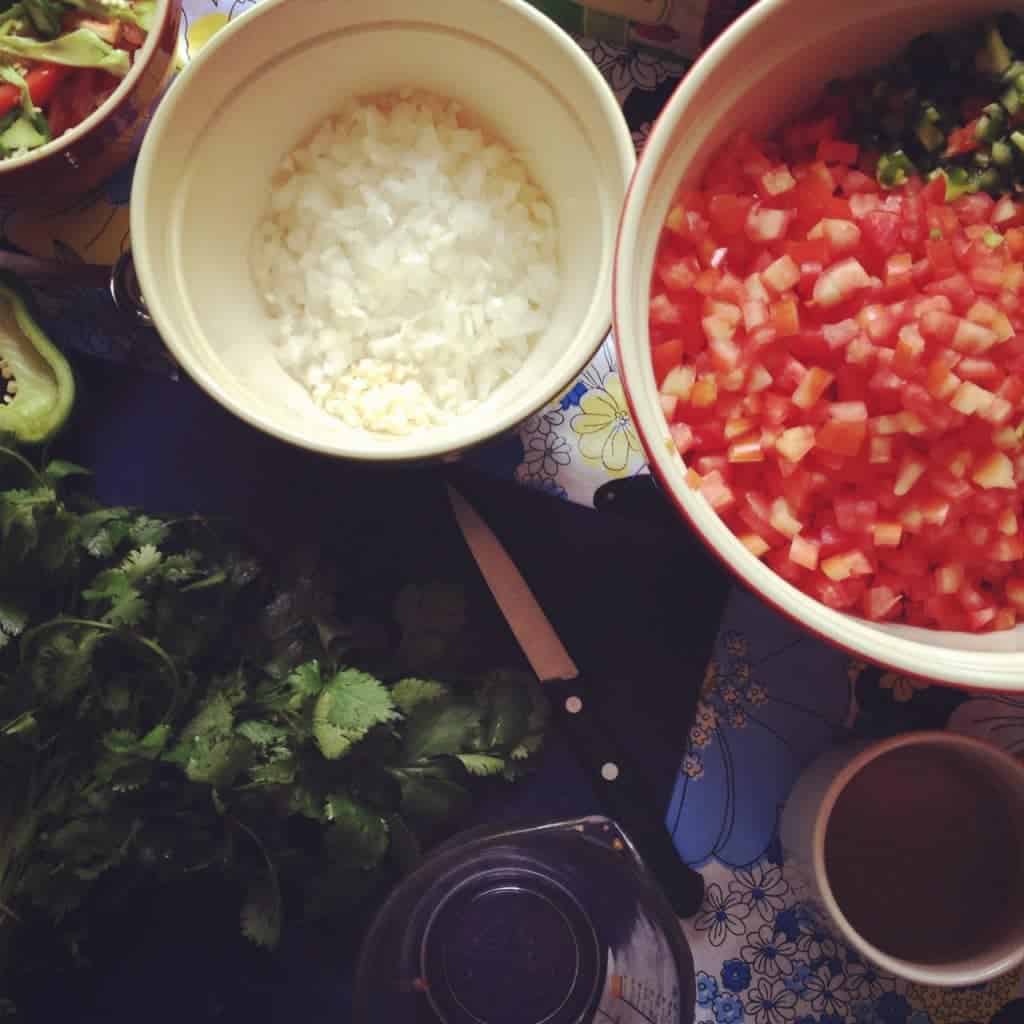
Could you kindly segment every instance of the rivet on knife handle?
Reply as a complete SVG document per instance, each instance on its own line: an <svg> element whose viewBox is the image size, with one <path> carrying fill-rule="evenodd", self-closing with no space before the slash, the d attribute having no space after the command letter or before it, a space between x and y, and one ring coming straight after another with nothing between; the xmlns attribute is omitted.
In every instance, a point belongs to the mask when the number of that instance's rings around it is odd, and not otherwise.
<svg viewBox="0 0 1024 1024"><path fill-rule="evenodd" d="M568 680L547 680L543 689L551 698L555 719L561 726L575 758L587 773L606 814L617 822L629 836L652 875L658 880L675 912L681 917L690 917L700 909L704 894L703 877L683 862L671 839L664 819L652 801L650 789L621 745L599 721L588 706L587 687L580 678Z"/></svg>

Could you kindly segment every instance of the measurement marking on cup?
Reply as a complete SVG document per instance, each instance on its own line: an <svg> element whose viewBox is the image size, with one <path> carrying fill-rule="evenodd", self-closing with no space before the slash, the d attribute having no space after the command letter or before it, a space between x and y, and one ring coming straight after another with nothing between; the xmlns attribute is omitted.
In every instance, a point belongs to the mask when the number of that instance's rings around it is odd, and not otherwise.
<svg viewBox="0 0 1024 1024"><path fill-rule="evenodd" d="M649 1016L638 1006L630 1001L625 995L621 995L620 998L622 1002L640 1016L644 1020L652 1024L658 1024L658 1022L653 1018Z"/></svg>

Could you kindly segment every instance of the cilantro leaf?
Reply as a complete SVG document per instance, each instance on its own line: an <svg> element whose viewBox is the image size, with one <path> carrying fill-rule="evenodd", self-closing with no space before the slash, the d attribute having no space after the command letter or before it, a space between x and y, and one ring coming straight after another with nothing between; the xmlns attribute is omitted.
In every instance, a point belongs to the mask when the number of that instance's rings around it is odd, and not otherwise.
<svg viewBox="0 0 1024 1024"><path fill-rule="evenodd" d="M404 735L403 754L405 764L413 764L443 755L452 755L471 750L471 739L479 727L480 719L478 710L469 705L433 703L419 705L408 718Z"/></svg>
<svg viewBox="0 0 1024 1024"><path fill-rule="evenodd" d="M34 548L38 540L39 529L37 518L42 511L55 505L57 494L51 487L39 487L32 489L13 489L0 493L0 535L4 541L19 545L15 549L23 555Z"/></svg>
<svg viewBox="0 0 1024 1024"><path fill-rule="evenodd" d="M92 476L92 471L86 468L64 460L55 459L48 462L42 471L42 476L51 486L71 476Z"/></svg>
<svg viewBox="0 0 1024 1024"><path fill-rule="evenodd" d="M470 774L482 777L500 774L504 771L506 763L503 758L482 754L458 754L458 759Z"/></svg>
<svg viewBox="0 0 1024 1024"><path fill-rule="evenodd" d="M98 574L89 586L81 594L86 600L109 606L99 614L102 620L116 626L133 626L141 622L148 608L148 604L134 584L128 574L122 569L111 569Z"/></svg>
<svg viewBox="0 0 1024 1024"><path fill-rule="evenodd" d="M263 721L251 720L241 723L237 728L237 733L258 747L264 748L287 747L289 733L287 729Z"/></svg>
<svg viewBox="0 0 1024 1024"><path fill-rule="evenodd" d="M478 696L482 719L480 742L480 749L495 752L510 752L521 744L529 732L531 715L534 709L531 692L537 685L534 679L523 674L491 674Z"/></svg>
<svg viewBox="0 0 1024 1024"><path fill-rule="evenodd" d="M84 687L90 678L95 651L102 637L101 631L93 627L60 624L46 630L40 640L30 664L30 676L36 690L44 700L55 705L61 704L77 691Z"/></svg>
<svg viewBox="0 0 1024 1024"><path fill-rule="evenodd" d="M373 727L394 720L397 716L391 694L379 680L368 674L355 669L348 669L339 672L327 683L316 702L313 714L313 732L320 750L326 758L333 760L342 756Z"/></svg>
<svg viewBox="0 0 1024 1024"><path fill-rule="evenodd" d="M218 787L227 787L233 784L245 767L249 749L248 744L240 738L230 737L196 737L185 763L185 773L190 781L207 784Z"/></svg>
<svg viewBox="0 0 1024 1024"><path fill-rule="evenodd" d="M12 599L0 597L0 648L4 648L11 639L21 636L28 623L30 615Z"/></svg>
<svg viewBox="0 0 1024 1024"><path fill-rule="evenodd" d="M324 686L324 682L318 661L314 660L297 667L289 675L287 681L295 696L302 698L319 695Z"/></svg>
<svg viewBox="0 0 1024 1024"><path fill-rule="evenodd" d="M129 553L122 562L121 571L128 580L138 580L155 572L161 565L163 557L160 551L151 543L147 543Z"/></svg>
<svg viewBox="0 0 1024 1024"><path fill-rule="evenodd" d="M325 803L325 817L330 824L325 837L328 853L333 863L343 867L370 868L376 865L387 851L389 843L389 832L388 825L384 818L352 800L346 793L332 793Z"/></svg>
<svg viewBox="0 0 1024 1024"><path fill-rule="evenodd" d="M133 518L128 527L128 536L135 545L142 546L157 546L163 543L167 539L169 531L168 524L160 520L144 515L138 515Z"/></svg>
<svg viewBox="0 0 1024 1024"><path fill-rule="evenodd" d="M79 518L78 529L80 544L89 554L96 558L109 558L128 534L131 513L129 509L102 508L83 515Z"/></svg>
<svg viewBox="0 0 1024 1024"><path fill-rule="evenodd" d="M298 767L295 759L287 756L280 759L250 766L248 774L252 784L259 786L282 786L291 785L295 780L298 774ZM313 817L319 817L318 813L314 813Z"/></svg>
<svg viewBox="0 0 1024 1024"><path fill-rule="evenodd" d="M103 737L103 745L112 753L124 756L132 755L151 759L157 757L164 749L170 736L170 725L160 724L141 737L128 730L123 729L110 731Z"/></svg>
<svg viewBox="0 0 1024 1024"><path fill-rule="evenodd" d="M395 704L402 713L408 715L418 704L442 699L448 696L449 692L448 688L438 681L413 678L403 678L392 687L392 697Z"/></svg>
<svg viewBox="0 0 1024 1024"><path fill-rule="evenodd" d="M462 816L468 808L470 801L468 792L461 786L447 779L406 775L401 779L403 800L401 808L403 815L410 817L426 826L436 826Z"/></svg>

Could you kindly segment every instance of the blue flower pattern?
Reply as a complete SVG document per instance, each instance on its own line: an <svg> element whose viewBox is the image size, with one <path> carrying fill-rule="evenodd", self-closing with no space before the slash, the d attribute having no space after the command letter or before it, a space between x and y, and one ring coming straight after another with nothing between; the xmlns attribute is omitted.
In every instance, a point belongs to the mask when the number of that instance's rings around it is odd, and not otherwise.
<svg viewBox="0 0 1024 1024"><path fill-rule="evenodd" d="M715 978L702 971L699 971L696 978L697 1002L698 1006L705 1007L711 1006L718 993L718 986Z"/></svg>
<svg viewBox="0 0 1024 1024"><path fill-rule="evenodd" d="M723 987L732 992L741 992L749 986L752 976L751 967L740 959L726 960L722 967L721 976Z"/></svg>
<svg viewBox="0 0 1024 1024"><path fill-rule="evenodd" d="M706 874L706 902L692 922L684 923L698 965L712 990L702 1008L719 1024L736 1019L732 996L741 1003L744 1024L951 1024L955 1021L990 1021L995 1010L966 1016L951 1009L942 1013L944 993L922 989L891 977L840 943L815 909L805 904L788 879L777 831L778 814L793 782L808 761L837 742L853 738L871 738L919 728L952 728L998 742L1018 755L1024 752L1024 699L968 696L942 687L907 688L900 679L848 659L802 633L752 597L736 592L730 601L685 746L668 820L681 856ZM1012 999L1021 975L957 993L976 995L998 1009Z"/></svg>
<svg viewBox="0 0 1024 1024"><path fill-rule="evenodd" d="M713 1000L712 1007L716 1024L740 1024L744 1019L743 1005L738 996L731 992L723 992Z"/></svg>

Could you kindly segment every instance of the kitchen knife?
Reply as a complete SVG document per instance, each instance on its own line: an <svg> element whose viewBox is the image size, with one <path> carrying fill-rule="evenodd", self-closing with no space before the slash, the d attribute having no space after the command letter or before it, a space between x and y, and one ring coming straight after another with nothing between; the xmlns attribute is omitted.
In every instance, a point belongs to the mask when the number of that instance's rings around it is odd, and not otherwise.
<svg viewBox="0 0 1024 1024"><path fill-rule="evenodd" d="M613 731L603 726L590 705L584 680L522 575L494 533L468 501L449 484L448 495L458 525L480 571L504 617L551 702L554 720L560 724L575 758L585 770L606 813L627 831L649 870L657 878L678 916L689 917L697 912L703 900L704 883L700 874L682 863L660 815L650 807L650 789Z"/></svg>

